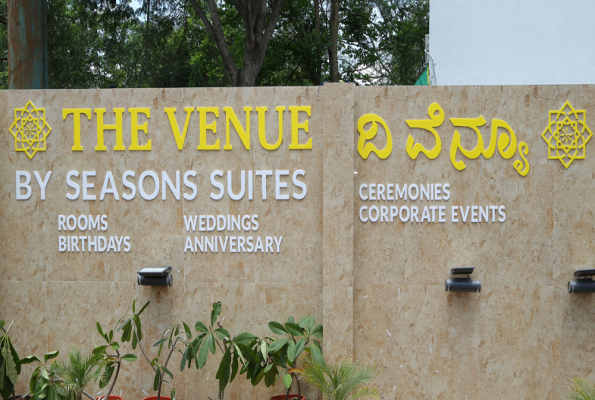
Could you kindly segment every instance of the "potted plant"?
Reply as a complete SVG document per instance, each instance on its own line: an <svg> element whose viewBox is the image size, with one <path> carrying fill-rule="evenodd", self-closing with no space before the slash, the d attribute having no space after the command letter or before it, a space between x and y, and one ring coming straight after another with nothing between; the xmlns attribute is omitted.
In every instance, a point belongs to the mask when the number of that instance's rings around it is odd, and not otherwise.
<svg viewBox="0 0 595 400"><path fill-rule="evenodd" d="M30 393L19 396L15 394L14 390L21 372L21 366L39 360L36 356L30 356L20 359L14 347L11 342L8 334L13 325L13 323L5 330L5 321L0 321L0 331L2 334L0 337L0 395L5 399L12 399L14 400L29 397ZM58 353L56 352L46 353L46 357L55 353L52 358Z"/></svg>
<svg viewBox="0 0 595 400"><path fill-rule="evenodd" d="M131 353L120 355L120 344L114 340L114 329L104 333L101 324L97 321L96 326L98 333L105 339L106 345L98 346L93 350L93 355L101 359L101 368L103 368L103 372L98 386L103 389L112 381L106 394L97 399L122 400L121 396L111 395L119 375L122 361L132 362L137 360L137 356ZM122 330L121 342L132 341L132 347L134 350L142 338L142 328L140 320L140 316L149 304L148 301L136 314L135 299L132 305L132 316L126 315L120 318L116 324L116 331Z"/></svg>
<svg viewBox="0 0 595 400"><path fill-rule="evenodd" d="M40 364L33 373L30 380L30 392L32 395L31 400L51 399L62 400L66 398L58 392L58 386L59 378L55 376L54 372L47 363L59 355L59 351L54 351L44 354L44 362L42 365L40 359L35 356L31 356L29 357Z"/></svg>
<svg viewBox="0 0 595 400"><path fill-rule="evenodd" d="M44 386L48 380L52 387L50 394L55 391L56 397L60 399L77 400L82 400L83 395L91 399L94 398L84 391L90 381L99 379L101 376L100 358L92 354L87 356L83 356L77 347L73 346L67 357L67 361L63 361L59 360L55 361L47 368L45 366L40 369L38 379L35 386L41 389L35 392L35 398L40 400L45 397ZM48 400L53 397L48 396Z"/></svg>
<svg viewBox="0 0 595 400"><path fill-rule="evenodd" d="M306 384L313 386L320 390L326 400L345 400L368 399L379 399L379 390L370 383L381 374L382 368L376 364L368 365L347 358L331 365L327 365L322 354L317 347L312 346L311 353L306 355L303 359L303 368L295 370L299 373Z"/></svg>
<svg viewBox="0 0 595 400"><path fill-rule="evenodd" d="M320 343L315 339L323 337L323 329L322 325L316 325L315 319L310 316L304 316L297 324L291 315L285 325L275 321L268 322L269 327L273 333L284 336L277 339L269 337L265 338L270 342L265 352L262 344L260 351L263 356L262 360L256 353L257 358L256 362L265 364L261 371L264 377L266 387L274 386L278 378L282 378L284 384L287 389L286 394L282 395L273 396L272 400L287 400L294 398L301 400L305 400L305 397L301 395L301 387L296 375L295 370L297 360L304 351L309 353L312 346L321 351ZM297 384L298 390L298 394L290 394L291 385L294 380ZM258 376L252 383L258 383Z"/></svg>
<svg viewBox="0 0 595 400"><path fill-rule="evenodd" d="M192 340L192 334L187 324L182 323L186 337L176 337L175 342L171 335L176 335L181 329L179 325L174 326L172 333L168 339L164 337L161 341L155 344L162 346L167 339L169 344L180 341L186 345L186 349L183 353L180 371L183 371L185 367L190 367L194 360L197 369L202 368L206 365L209 352L215 354L218 348L223 354L216 375L219 385L218 400L223 400L225 389L228 383L232 382L240 369L240 362L243 369L247 363L244 354L259 339L251 333L244 332L232 337L218 320L222 307L221 302L215 302L212 307L209 327L201 321L195 322L195 329L198 336Z"/></svg>

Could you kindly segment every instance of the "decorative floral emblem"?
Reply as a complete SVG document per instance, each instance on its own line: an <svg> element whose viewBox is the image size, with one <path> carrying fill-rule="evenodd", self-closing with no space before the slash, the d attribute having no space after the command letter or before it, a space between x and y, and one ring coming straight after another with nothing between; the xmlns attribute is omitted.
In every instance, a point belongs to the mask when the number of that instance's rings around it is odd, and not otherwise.
<svg viewBox="0 0 595 400"><path fill-rule="evenodd" d="M561 161L565 168L568 168L573 161L577 159L585 159L585 146L593 135L586 123L586 110L575 110L567 100L560 110L549 111L549 123L547 128L543 131L542 136L548 145L548 159L556 159Z"/></svg>
<svg viewBox="0 0 595 400"><path fill-rule="evenodd" d="M46 138L52 130L45 118L45 108L36 108L32 102L28 101L24 108L15 108L15 119L10 128L10 133L15 137L15 149L17 152L21 151L26 153L31 160L38 151L46 151Z"/></svg>

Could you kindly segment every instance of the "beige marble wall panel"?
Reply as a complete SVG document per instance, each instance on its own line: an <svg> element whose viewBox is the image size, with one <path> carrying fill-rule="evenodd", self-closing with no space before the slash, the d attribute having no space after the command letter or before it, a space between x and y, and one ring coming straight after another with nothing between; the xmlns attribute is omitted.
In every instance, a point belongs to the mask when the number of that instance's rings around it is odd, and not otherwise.
<svg viewBox="0 0 595 400"><path fill-rule="evenodd" d="M398 218L391 222L361 223L359 216L360 207L417 206L420 218L423 207L433 205L450 207L476 204L479 199L479 161L468 162L465 170L459 173L451 164L448 151L453 128L448 121L449 117L475 117L477 113L475 98L477 94L461 88L453 88L447 91L443 88L430 88L426 90L417 87L389 88L356 88L356 121L364 114L373 113L383 118L391 133L394 149L388 158L381 160L372 152L366 161L357 153L355 165L357 169L354 219L355 229L354 248L357 267L354 271L355 280L359 283L439 284L449 268L476 264L478 255L478 227L470 224L400 222ZM448 201L409 200L361 200L359 192L361 184L398 184L402 188L404 184L426 185L432 183L449 183L451 195ZM445 122L436 129L442 140L442 152L435 160L429 160L422 152L415 161L410 159L405 150L405 145L409 135L429 149L433 148L435 141L432 134L421 129L412 129L407 126L405 119L428 119L428 106L434 102L441 104L445 114ZM378 149L383 149L387 141L384 129L380 126L378 135L372 141ZM356 130L353 146L357 146L359 135Z"/></svg>
<svg viewBox="0 0 595 400"><path fill-rule="evenodd" d="M324 136L323 171L324 193L323 198L324 206L323 210L324 230L324 286L353 287L353 225L351 217L353 205L354 174L352 168L355 153L349 133L353 130L353 104L354 94L352 85L338 84L327 84L322 88L321 95L325 98L324 118L325 138Z"/></svg>
<svg viewBox="0 0 595 400"><path fill-rule="evenodd" d="M142 318L148 357L158 354L152 345L173 322L208 319L212 300L222 299L226 328L268 335L268 321L311 315L325 326L324 349L330 360L351 356L387 367L379 383L384 398L560 398L567 394L568 380L577 375L595 380L590 334L594 330L591 295L568 295L566 284L575 269L591 267L595 258L592 236L595 228L592 205L594 155L589 141L586 160L577 160L566 170L559 161L547 160L547 147L540 135L548 124L548 111L559 109L567 99L577 109L586 109L588 126L595 130L594 86L434 87L353 87L349 85L326 85L321 88L233 88L10 91L0 93L5 134L1 135L0 198L3 222L0 231L0 304L6 305L0 318L28 326L12 335L21 355L59 349L64 357L74 342L87 351L102 340L95 330L95 320L110 327L129 310L133 298L152 302ZM177 107L176 120L181 130L185 121L184 107L220 107L216 134L208 133L208 140L226 144L224 107L231 106L244 126L243 106L267 106L266 137L270 144L278 139L278 122L275 106L312 105L308 134L300 133L300 143L312 137L314 150L290 151L291 113L285 110L282 146L277 151L264 150L259 143L257 112L252 110L250 151L245 150L233 127L231 134L232 151L197 151L199 129L197 112L193 112L183 151L178 149L163 107ZM205 234L185 231L183 216L204 214L258 214L260 226L253 236L284 236L280 254L183 253L186 237ZM457 155L467 166L462 172L453 168L449 152L455 128L449 118L475 118L481 115L487 122L480 129L486 146L494 117L506 121L529 147L530 173L522 178L512 166L519 154L505 161L499 153L473 160ZM506 205L506 223L361 223L358 212L361 206L429 206ZM304 169L308 193L304 200L275 201L274 180L269 176L266 202L260 198L260 178L254 178L254 200L211 200L210 173L216 169L233 172L232 190L239 192L239 171L263 169ZM97 121L81 118L82 152L73 152L73 117L62 118L62 107L106 108L105 123L114 123L113 107L124 107L123 136L125 147L130 146L130 107L149 107L149 135L139 133L141 145L152 140L152 152L114 151L115 131L105 131L106 152L95 152ZM168 188L167 199L142 200L138 191L133 201L123 200L122 173L135 171L134 183L146 169L175 178L175 171L195 170L198 193L195 200L175 200ZM45 110L52 129L45 152L38 152L33 159L14 151L14 138L6 131L14 119L13 108L23 107L29 99ZM357 193L361 183L450 183L449 201L362 201ZM382 116L391 132L394 150L385 161L373 154L365 161L357 154L359 116L370 112ZM180 355L175 353L170 362L179 399L216 395L216 366L220 354L213 356L204 370L179 371ZM130 235L131 253L59 253L58 235ZM442 141L442 152L434 161L421 154L413 161L404 150L408 136L430 148L435 142L430 132L407 127L406 119L428 119L428 106L435 101L444 109L445 121L436 129ZM97 172L91 194L99 195L106 171L112 171L120 200L109 194L104 201L67 200L66 174L72 170ZM114 393L133 399L152 392L152 370L143 359L125 366ZM481 294L445 293L443 283L451 267L474 265L483 285ZM60 214L107 215L109 227L106 232L57 231ZM15 170L53 172L43 202L32 174L32 200L15 200ZM137 287L136 270L153 265L172 265L175 285L170 288ZM280 382L273 388L253 387L241 376L226 391L227 399L261 399L284 391ZM472 129L459 128L464 148L473 148L478 141ZM382 127L372 142L381 149L387 141ZM316 391L304 389L309 399L319 396ZM154 186L148 177L145 187L150 192ZM290 176L287 193L293 192Z"/></svg>
<svg viewBox="0 0 595 400"><path fill-rule="evenodd" d="M381 224L361 223L357 212L362 205L385 205L383 201L362 201L356 192L354 255L354 297L355 354L369 361L386 359L389 367L381 383L387 394L396 385L395 398L559 398L567 394L569 379L575 376L592 377L591 350L580 338L593 329L589 312L590 295L568 295L566 285L575 269L590 268L594 257L592 241L593 215L588 199L592 196L592 172L594 168L588 143L586 160L577 160L566 170L559 161L547 159L548 149L541 135L548 123L548 111L560 109L567 99L577 109L587 109L587 125L592 127L595 108L592 86L496 86L492 87L356 88L356 121L362 114L373 113L382 117L392 133L394 152L384 161L372 154L365 161L356 155L357 187L363 183L422 183L449 182L452 197L445 205L506 205L506 223L459 224ZM512 167L519 154L506 161L497 150L492 158L471 160L456 155L468 168L458 172L451 164L449 152L455 127L448 118L474 118L481 115L487 120L480 129L486 146L494 117L508 122L514 131L518 142L525 141L529 147L528 159L531 169L525 178ZM426 107L435 100L443 107L446 120L436 129L442 140L442 153L433 161L420 154L415 162L404 152L408 134L430 147L433 143L430 133L406 127L405 119L427 118ZM482 280L482 292L478 294L446 294L442 283L450 267L477 266L475 277ZM395 307L396 299L413 290L422 293L421 286L434 295L427 305L414 295L405 300L404 309L411 312L411 331L386 328L393 336L382 336L380 327L400 312ZM475 148L477 141L475 132L459 127L465 149ZM427 338L435 338L436 350L443 360L424 354ZM363 339L373 338L389 355L362 344ZM383 128L372 142L380 149L385 143ZM391 343L395 333L401 347L395 348ZM380 291L390 293L385 298L373 299ZM405 357L410 363L410 371L405 368ZM440 307L450 310L441 316ZM430 365L435 375L428 374ZM357 146L357 130L353 142Z"/></svg>
<svg viewBox="0 0 595 400"><path fill-rule="evenodd" d="M51 140L46 140L47 152L38 152L31 161L24 152L15 152L15 140L8 130L14 119L14 108L24 108L29 100L37 107L43 107L44 91L15 91L7 98L6 107L7 114L3 120L6 122L4 133L1 137L3 149L3 165L2 194L0 201L0 206L5 214L12 217L4 219L0 237L2 248L0 252L0 276L3 281L43 281L46 267L47 257L46 244L44 232L48 223L45 213L44 204L39 200L40 196L39 189L32 193L32 198L38 200L16 200L16 182L15 171L20 170L30 171L32 191L36 181L33 171L37 170L44 178L47 167Z"/></svg>

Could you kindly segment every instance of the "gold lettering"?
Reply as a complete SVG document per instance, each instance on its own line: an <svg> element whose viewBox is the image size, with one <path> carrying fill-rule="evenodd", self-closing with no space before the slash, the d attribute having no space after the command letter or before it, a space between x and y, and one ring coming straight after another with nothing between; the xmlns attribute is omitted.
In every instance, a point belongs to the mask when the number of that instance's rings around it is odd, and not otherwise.
<svg viewBox="0 0 595 400"><path fill-rule="evenodd" d="M231 107L224 107L224 111L226 116L226 143L223 150L232 150L232 146L230 142L230 122L232 123L235 129L245 148L248 150L250 149L250 112L252 111L252 107L244 107L244 111L246 114L246 128L244 129L241 125L235 113Z"/></svg>
<svg viewBox="0 0 595 400"><path fill-rule="evenodd" d="M486 124L486 119L482 116L475 118L451 118L450 121L456 127L466 127L471 129L476 133L478 140L476 147L472 150L467 150L462 147L458 130L455 130L451 145L450 154L450 158L453 165L457 170L464 170L466 167L463 161L456 161L456 154L459 149L464 156L470 159L476 159L483 153L486 158L489 158L493 155L496 143L494 134L493 133L488 148L484 150L483 145L483 139L478 127Z"/></svg>
<svg viewBox="0 0 595 400"><path fill-rule="evenodd" d="M392 153L392 137L388 127L382 118L374 114L366 114L358 119L358 131L360 135L358 141L358 152L363 159L367 159L371 152L374 152L381 159L385 159ZM382 125L386 133L387 140L386 145L383 150L378 150L373 143L364 143L368 140L372 140L376 135L378 130L378 122ZM371 123L371 127L367 130L364 128L367 123Z"/></svg>
<svg viewBox="0 0 595 400"><path fill-rule="evenodd" d="M275 150L281 146L283 135L283 114L286 108L286 107L277 106L276 111L278 112L279 120L279 137L277 142L273 145L269 144L266 139L265 120L267 109L267 107L257 107L256 110L258 112L259 130L259 140L262 147L267 150Z"/></svg>
<svg viewBox="0 0 595 400"><path fill-rule="evenodd" d="M292 124L291 131L292 139L289 148L290 150L295 149L312 149L312 138L309 138L305 144L301 144L297 141L299 141L299 129L303 129L307 134L309 129L309 120L307 119L303 122L299 124L299 112L305 112L309 118L311 115L311 106L290 106L289 109L291 113Z"/></svg>
<svg viewBox="0 0 595 400"><path fill-rule="evenodd" d="M94 111L97 116L97 145L95 148L96 151L107 151L104 143L104 130L116 130L116 145L113 150L120 151L124 151L125 147L123 143L123 129L122 116L126 109L123 108L116 108L113 110L116 115L116 122L114 125L110 125L104 124L104 114L107 109L95 109Z"/></svg>
<svg viewBox="0 0 595 400"><path fill-rule="evenodd" d="M198 150L220 150L220 144L218 138L215 143L209 146L206 142L207 138L206 137L207 131L209 130L216 134L216 120L209 124L208 125L206 121L207 113L213 113L217 119L219 116L219 107L199 107L196 109L199 114L199 120L200 124L199 131L199 139L200 141L197 147Z"/></svg>
<svg viewBox="0 0 595 400"><path fill-rule="evenodd" d="M186 117L184 126L182 134L180 134L179 127L177 121L175 117L176 108L165 108L164 110L168 116L168 117L177 146L179 150L183 150L186 136L189 124L191 114L195 109L192 107L185 107Z"/></svg>
<svg viewBox="0 0 595 400"><path fill-rule="evenodd" d="M80 122L80 118L81 114L85 114L90 121L91 119L91 108L83 109L72 109L63 109L63 120L65 120L69 114L73 114L74 128L74 143L72 147L72 151L83 151L83 146L81 145L80 136L81 131Z"/></svg>
<svg viewBox="0 0 595 400"><path fill-rule="evenodd" d="M444 111L438 103L432 103L428 109L429 120L406 120L406 122L410 128L415 128L424 129L432 133L435 139L435 145L433 149L429 150L424 147L420 142L414 145L415 139L409 134L406 144L406 152L412 159L416 159L420 152L422 152L430 159L435 159L441 153L441 139L437 132L434 128L438 127L444 122Z"/></svg>
<svg viewBox="0 0 595 400"><path fill-rule="evenodd" d="M149 139L145 145L139 145L138 140L138 132L142 131L146 134L148 134L148 121L142 124L138 125L138 114L145 114L148 120L150 117L150 108L128 108L131 115L131 144L128 150L135 151L151 151L151 139Z"/></svg>

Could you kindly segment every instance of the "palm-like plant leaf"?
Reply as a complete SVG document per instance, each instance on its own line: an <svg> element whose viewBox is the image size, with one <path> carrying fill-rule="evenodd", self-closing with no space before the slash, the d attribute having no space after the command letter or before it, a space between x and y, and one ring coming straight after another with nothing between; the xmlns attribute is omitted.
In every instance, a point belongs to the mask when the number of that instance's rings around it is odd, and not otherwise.
<svg viewBox="0 0 595 400"><path fill-rule="evenodd" d="M91 380L97 380L101 375L101 368L99 368L100 357L92 356L83 356L79 348L73 347L69 353L67 362L61 361L60 360L53 363L49 370L60 379L58 387L58 393L69 399L81 400L84 389Z"/></svg>
<svg viewBox="0 0 595 400"><path fill-rule="evenodd" d="M354 360L344 359L337 363L330 365L326 365L321 362L311 355L307 355L304 359L304 366L301 372L301 377L308 385L313 386L319 389L327 400L345 400L368 399L379 399L379 393L376 387L369 385L382 371L382 368L378 364L366 365Z"/></svg>
<svg viewBox="0 0 595 400"><path fill-rule="evenodd" d="M574 385L569 388L574 392L566 397L570 399L581 400L595 400L595 385L590 381L584 379L578 378L573 378Z"/></svg>

